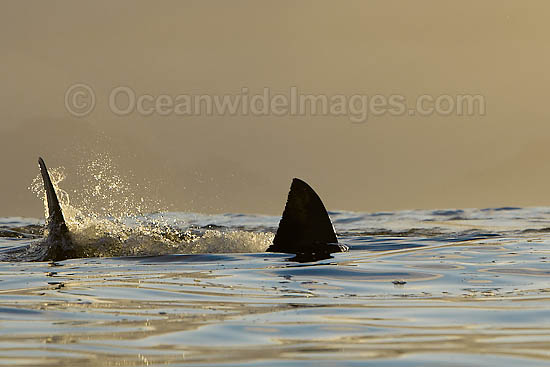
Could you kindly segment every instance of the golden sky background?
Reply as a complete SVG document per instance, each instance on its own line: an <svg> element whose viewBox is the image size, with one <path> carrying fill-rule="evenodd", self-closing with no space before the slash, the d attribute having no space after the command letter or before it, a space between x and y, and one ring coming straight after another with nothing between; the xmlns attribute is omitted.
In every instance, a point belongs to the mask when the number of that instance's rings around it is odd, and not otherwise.
<svg viewBox="0 0 550 367"><path fill-rule="evenodd" d="M86 179L76 180L76 168L99 153L109 155L123 177L142 186L136 194L158 199L171 210L214 213L225 212L281 214L292 177L301 177L315 188L330 210L389 211L401 209L518 206L550 206L550 128L549 121L550 57L550 5L544 1L275 1L194 1L3 1L0 5L0 37L2 65L0 80L0 157L2 168L0 184L0 216L43 216L41 203L27 188L38 172L37 157L42 155L50 167L64 166L69 179L64 187L71 191L87 184ZM238 94L243 86L256 93L264 87L283 92L296 85L302 92L316 94L405 95L411 100L422 94L481 94L486 98L486 116L371 116L365 124L352 124L346 116L141 116L137 113L121 117L110 112L107 100L112 88L128 85L139 94ZM96 93L96 108L87 117L73 117L63 106L66 89L79 81L90 85Z"/></svg>

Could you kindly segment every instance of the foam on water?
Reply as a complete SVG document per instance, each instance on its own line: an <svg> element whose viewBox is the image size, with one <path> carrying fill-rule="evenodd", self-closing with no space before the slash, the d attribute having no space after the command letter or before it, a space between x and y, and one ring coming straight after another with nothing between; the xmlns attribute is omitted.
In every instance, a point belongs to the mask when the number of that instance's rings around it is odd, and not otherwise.
<svg viewBox="0 0 550 367"><path fill-rule="evenodd" d="M118 174L116 167L108 157L100 156L79 168L78 174L84 177L83 181L88 183L85 187L75 190L71 194L62 188L61 184L66 177L63 167L50 169L51 179L59 198L66 222L75 244L79 247L78 252L83 257L134 256L171 254L176 253L227 253L260 252L265 250L273 240L273 234L269 232L256 232L221 229L209 229L208 225L195 227L183 221L169 218L161 214L167 210L159 203L134 195L137 186ZM30 189L44 202L45 218L48 214L47 201L40 174L33 180ZM160 213L160 215L143 215L146 210ZM25 254L21 253L19 257L9 257L25 261ZM76 201L71 201L71 197L77 197Z"/></svg>

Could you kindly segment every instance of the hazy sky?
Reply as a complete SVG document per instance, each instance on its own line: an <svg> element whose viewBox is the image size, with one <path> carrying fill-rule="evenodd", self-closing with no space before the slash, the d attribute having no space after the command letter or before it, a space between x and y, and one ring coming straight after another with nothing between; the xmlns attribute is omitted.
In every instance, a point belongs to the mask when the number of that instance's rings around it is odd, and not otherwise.
<svg viewBox="0 0 550 367"><path fill-rule="evenodd" d="M38 172L36 159L41 154L51 167L64 166L68 177L64 189L79 190L91 181L76 173L98 154L108 155L124 180L141 186L134 194L159 200L171 210L213 212L281 213L292 176L307 180L318 192L330 210L387 211L396 209L550 205L550 145L549 104L550 74L550 5L545 1L270 1L5 1L0 2L0 36L2 71L0 78L0 120L2 177L0 181L0 216L43 216L41 204L27 188ZM402 95L412 104L419 95L480 95L485 98L485 116L403 115L370 116L364 124L351 124L349 116L203 115L191 116L131 113L120 117L108 106L111 92L122 85L141 95L237 95L246 87L252 96L266 88L286 95L291 87L314 95ZM95 108L83 118L71 115L65 105L66 91L76 83L85 83L95 92Z"/></svg>

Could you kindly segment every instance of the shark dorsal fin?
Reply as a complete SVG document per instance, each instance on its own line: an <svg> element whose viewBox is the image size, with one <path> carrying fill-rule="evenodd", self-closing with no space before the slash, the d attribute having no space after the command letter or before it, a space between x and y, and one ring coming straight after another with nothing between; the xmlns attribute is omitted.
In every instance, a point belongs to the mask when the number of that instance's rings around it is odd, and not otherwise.
<svg viewBox="0 0 550 367"><path fill-rule="evenodd" d="M333 243L338 243L337 239L333 226L326 210L320 198L310 186L300 179L294 178L292 182L285 208L274 240L268 251L277 252L300 253L304 251L308 251L318 245Z"/></svg>

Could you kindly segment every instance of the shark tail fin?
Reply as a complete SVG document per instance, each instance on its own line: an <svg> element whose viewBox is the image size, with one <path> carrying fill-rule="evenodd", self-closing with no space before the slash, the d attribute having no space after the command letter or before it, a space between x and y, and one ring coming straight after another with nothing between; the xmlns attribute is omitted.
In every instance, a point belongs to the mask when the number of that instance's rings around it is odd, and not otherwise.
<svg viewBox="0 0 550 367"><path fill-rule="evenodd" d="M45 192L47 197L48 213L47 223L48 231L47 244L48 242L48 253L43 260L60 260L68 258L69 254L67 250L71 243L69 231L64 218L62 210L48 171L43 159L39 158L38 162L43 180Z"/></svg>
<svg viewBox="0 0 550 367"><path fill-rule="evenodd" d="M44 188L47 196L48 212L49 216L48 221L49 223L53 223L57 226L66 226L65 220L53 185L48 171L44 161L42 158L39 158L39 164L44 185Z"/></svg>
<svg viewBox="0 0 550 367"><path fill-rule="evenodd" d="M285 208L275 237L273 243L267 250L272 252L301 253L322 250L323 246L329 244L336 244L338 241L332 223L324 206L320 198L310 186L300 179L294 178L292 182Z"/></svg>

